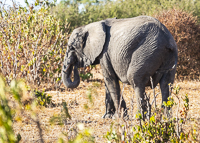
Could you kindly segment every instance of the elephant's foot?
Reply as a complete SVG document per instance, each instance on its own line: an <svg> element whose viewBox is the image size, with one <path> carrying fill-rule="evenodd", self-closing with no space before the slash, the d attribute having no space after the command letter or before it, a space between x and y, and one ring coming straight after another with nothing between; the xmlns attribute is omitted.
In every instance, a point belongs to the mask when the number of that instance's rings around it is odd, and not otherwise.
<svg viewBox="0 0 200 143"><path fill-rule="evenodd" d="M113 114L114 113L106 113L101 117L105 119L108 118L112 118Z"/></svg>
<svg viewBox="0 0 200 143"><path fill-rule="evenodd" d="M120 117L118 113L115 113L112 117L113 120L118 119Z"/></svg>
<svg viewBox="0 0 200 143"><path fill-rule="evenodd" d="M172 116L172 111L170 107L165 107L163 104L162 106L164 113L164 114L167 118L171 118Z"/></svg>
<svg viewBox="0 0 200 143"><path fill-rule="evenodd" d="M122 117L122 118L127 120L128 118L129 120L129 117L126 109L123 113L124 114L120 114L116 112L115 113L112 117L112 119L116 119Z"/></svg>

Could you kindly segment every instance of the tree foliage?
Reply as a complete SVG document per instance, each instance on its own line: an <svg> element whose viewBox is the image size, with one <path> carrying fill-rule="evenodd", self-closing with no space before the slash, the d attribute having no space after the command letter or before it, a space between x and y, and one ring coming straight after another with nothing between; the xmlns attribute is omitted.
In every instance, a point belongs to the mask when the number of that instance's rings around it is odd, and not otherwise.
<svg viewBox="0 0 200 143"><path fill-rule="evenodd" d="M94 0L80 0L76 1L62 0L56 7L52 9L52 12L57 15L58 18L61 18L64 23L66 22L71 24L70 25L71 30L72 30L77 27L88 24L89 23L109 18L117 17L118 18L126 18L133 17L141 15L147 15L151 16L160 11L171 9L175 7L187 12L193 12L193 16L198 16L199 21L200 19L200 1L198 0L168 0L170 1L162 0L120 0L112 1L106 0L102 1Z"/></svg>

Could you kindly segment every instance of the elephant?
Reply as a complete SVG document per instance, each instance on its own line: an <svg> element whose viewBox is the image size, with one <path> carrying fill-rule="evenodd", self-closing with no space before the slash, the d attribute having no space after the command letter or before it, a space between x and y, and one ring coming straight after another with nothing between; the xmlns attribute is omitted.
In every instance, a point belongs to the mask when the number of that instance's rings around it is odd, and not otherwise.
<svg viewBox="0 0 200 143"><path fill-rule="evenodd" d="M167 101L170 91L169 84L173 84L177 65L178 55L177 45L173 37L166 27L157 19L149 16L138 16L138 17L119 19L115 18L111 18L88 24L74 29L68 41L67 49L62 68L62 81L67 88L76 88L80 82L78 68L85 67L89 65L93 65L100 64L105 82L106 99L105 100L106 110L103 118L120 117L120 112L126 116L127 114L127 109L126 104L123 98L120 94L121 91L119 81L123 83L131 85L133 87L137 102L137 106L138 112L142 113L146 112L144 95L146 86L152 86L149 78L153 78L153 88L159 83L162 96L162 102ZM74 82L71 78L72 72L74 72Z"/></svg>

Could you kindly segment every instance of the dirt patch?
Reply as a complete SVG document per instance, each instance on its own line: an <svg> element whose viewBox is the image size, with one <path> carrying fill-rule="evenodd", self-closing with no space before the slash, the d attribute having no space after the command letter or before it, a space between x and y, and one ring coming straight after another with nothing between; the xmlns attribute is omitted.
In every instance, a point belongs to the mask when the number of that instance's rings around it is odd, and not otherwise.
<svg viewBox="0 0 200 143"><path fill-rule="evenodd" d="M103 76L98 72L94 74L94 78L99 79L99 81L89 82L81 82L78 88L71 90L67 90L63 92L57 91L51 91L45 92L53 97L52 98L57 107L42 108L38 109L38 117L42 127L43 131L43 137L46 142L56 142L61 136L63 137L62 133L68 133L68 139L72 138L76 133L71 129L76 128L77 123L83 123L86 128L91 128L96 142L106 142L105 138L103 137L110 128L111 123L115 120L107 119L101 119L105 112L105 93L104 82L102 82ZM180 86L180 91L179 96L181 97L187 93L189 98L190 109L188 117L191 118L199 119L200 105L200 82L192 81L186 81L180 82L176 81L174 85ZM25 114L22 123L14 122L14 129L16 134L20 133L22 137L22 142L39 142L40 140L38 129L36 123L28 118ZM69 110L69 114L70 114L72 118L65 121L65 125L50 125L49 120L54 115L60 115L62 108L61 104L64 100L66 102ZM134 91L130 85L125 85L123 96L127 104L128 110L129 115L136 112L136 103L134 95ZM151 97L151 102L153 99L153 90L148 87L146 91ZM157 105L160 106L161 104L161 94L159 94L156 99ZM155 89L156 94L160 92L158 85ZM177 105L172 110L174 115L176 113ZM92 101L88 98L88 94L92 94ZM133 100L133 107L131 104ZM66 136L63 138L67 140ZM173 99L177 102L176 98ZM120 83L120 84L122 88L122 84ZM132 107L134 108L132 112ZM190 126L190 123L187 124Z"/></svg>

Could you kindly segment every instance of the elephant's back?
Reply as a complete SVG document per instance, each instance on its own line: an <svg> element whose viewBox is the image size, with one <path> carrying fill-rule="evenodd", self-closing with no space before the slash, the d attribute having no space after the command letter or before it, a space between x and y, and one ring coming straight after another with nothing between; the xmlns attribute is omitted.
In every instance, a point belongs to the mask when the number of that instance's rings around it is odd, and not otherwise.
<svg viewBox="0 0 200 143"><path fill-rule="evenodd" d="M145 24L149 25L147 24L150 23L155 23L157 25L161 25L161 22L159 21L155 18L148 16L136 16L138 17L128 18L120 19L116 19L112 20L112 23L110 23L111 27L111 34L112 32L116 33L117 32L116 29L121 30L128 30L128 29L130 30L134 28L135 27L140 28L138 27L142 27Z"/></svg>
<svg viewBox="0 0 200 143"><path fill-rule="evenodd" d="M162 31L160 22L154 18L147 16L139 16L139 17L123 19L116 19L116 21L111 25L109 39L108 51L110 54L112 59L119 61L129 64L131 59L127 57L131 57L134 51L144 42L148 40L149 41L157 40L159 39L152 38L152 36L156 37L160 31ZM151 38L150 36L147 35L151 35Z"/></svg>
<svg viewBox="0 0 200 143"><path fill-rule="evenodd" d="M168 39L167 43L168 41L169 43L169 39L173 39L173 38L170 33L164 25L156 19L152 17L148 16L138 16L138 17L122 19L115 19L110 28L109 35L109 45L108 45L110 52L118 53L126 55L127 54L128 55L134 52L138 46L147 40L150 41L163 42L163 39ZM160 38L158 38L158 34L159 35L163 36Z"/></svg>

